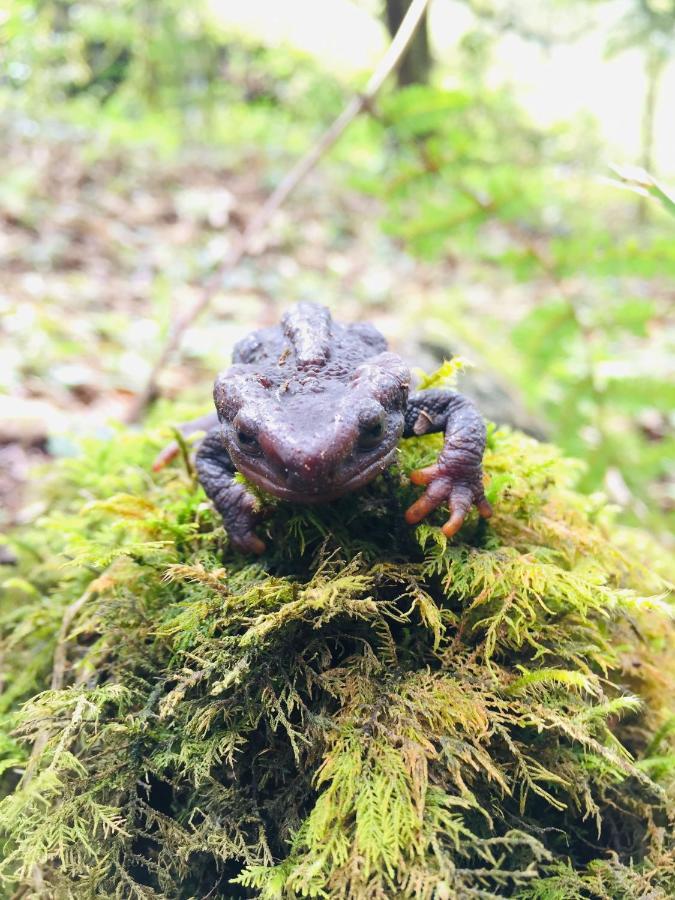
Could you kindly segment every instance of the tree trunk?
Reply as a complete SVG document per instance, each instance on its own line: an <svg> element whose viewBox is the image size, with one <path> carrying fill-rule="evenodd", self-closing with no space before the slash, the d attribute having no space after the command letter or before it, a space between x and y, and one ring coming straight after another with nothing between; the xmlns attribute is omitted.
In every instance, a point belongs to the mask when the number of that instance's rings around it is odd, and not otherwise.
<svg viewBox="0 0 675 900"><path fill-rule="evenodd" d="M397 71L397 79L400 87L416 83L427 83L432 63L428 39L427 12L425 11L417 31ZM390 35L395 35L412 0L386 0L386 22Z"/></svg>

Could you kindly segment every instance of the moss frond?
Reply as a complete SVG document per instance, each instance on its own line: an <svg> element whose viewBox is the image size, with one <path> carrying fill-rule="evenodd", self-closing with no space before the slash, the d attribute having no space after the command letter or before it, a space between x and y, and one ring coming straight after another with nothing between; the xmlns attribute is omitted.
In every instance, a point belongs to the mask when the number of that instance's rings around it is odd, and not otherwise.
<svg viewBox="0 0 675 900"><path fill-rule="evenodd" d="M0 588L0 762L1 876L8 892L60 897L192 897L453 898L517 897L526 900L668 897L674 893L675 726L672 606L664 593L663 556L651 572L642 537L615 530L602 499L574 491L579 468L552 448L513 432L491 429L486 462L487 491L496 513L489 525L472 516L453 542L438 530L443 514L411 531L401 515L415 493L405 474L432 461L440 445L438 435L403 442L398 466L357 495L316 510L277 504L264 526L269 552L257 561L235 554L185 460L151 477L150 464L163 437L118 433L113 441L91 442L49 476L50 509L38 523L11 536L21 563Z"/></svg>

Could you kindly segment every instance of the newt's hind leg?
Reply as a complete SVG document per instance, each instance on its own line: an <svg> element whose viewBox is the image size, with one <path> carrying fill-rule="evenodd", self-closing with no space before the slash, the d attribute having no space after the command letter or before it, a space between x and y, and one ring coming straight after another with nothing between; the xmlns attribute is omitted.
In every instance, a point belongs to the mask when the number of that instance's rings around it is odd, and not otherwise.
<svg viewBox="0 0 675 900"><path fill-rule="evenodd" d="M200 446L196 458L196 467L199 480L217 510L221 515L232 546L239 552L261 554L265 549L265 545L255 533L254 528L261 517L254 495L242 484L235 480L236 470L229 454L223 443L220 428L216 427L210 431Z"/></svg>
<svg viewBox="0 0 675 900"><path fill-rule="evenodd" d="M448 503L451 516L441 529L448 538L458 531L474 503L482 517L489 518L493 511L484 494L482 464L486 438L486 431L484 421L472 403L463 395L445 390L428 390L411 395L406 409L404 437L440 431L445 431L445 443L436 463L411 473L411 481L415 484L426 485L426 492L406 510L406 522L416 524L444 502Z"/></svg>
<svg viewBox="0 0 675 900"><path fill-rule="evenodd" d="M218 417L216 411L205 415L186 423L179 425L178 428L184 438L201 431L208 432L218 425ZM159 471L172 461L178 454L180 450L179 444L176 440L169 444L158 454L153 463L152 470L156 472Z"/></svg>

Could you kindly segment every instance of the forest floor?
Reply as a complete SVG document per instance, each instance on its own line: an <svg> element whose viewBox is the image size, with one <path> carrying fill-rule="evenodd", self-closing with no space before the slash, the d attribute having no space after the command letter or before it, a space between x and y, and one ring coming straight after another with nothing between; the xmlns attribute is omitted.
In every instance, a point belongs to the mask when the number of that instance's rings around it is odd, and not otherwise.
<svg viewBox="0 0 675 900"><path fill-rule="evenodd" d="M227 168L215 149L194 149L164 160L150 147L111 148L94 135L19 117L10 120L0 140L6 170L0 189L0 355L0 528L34 517L40 511L39 491L25 491L35 465L50 456L73 453L75 437L103 432L112 421L124 419L144 382L172 319L198 300L207 276L225 256L232 240L268 192L270 163L262 153ZM213 374L227 363L233 343L253 327L274 323L284 307L303 298L327 303L340 318L372 320L411 364L433 369L449 353L463 353L480 364L472 387L486 414L541 433L511 386L506 386L464 337L450 332L447 322L448 289L460 281L477 317L499 297L515 314L530 299L501 285L486 287L450 258L428 265L413 259L381 233L377 201L346 189L328 164L313 175L277 216L267 241L227 279L204 315L185 333L181 351L161 375L161 396L209 406Z"/></svg>

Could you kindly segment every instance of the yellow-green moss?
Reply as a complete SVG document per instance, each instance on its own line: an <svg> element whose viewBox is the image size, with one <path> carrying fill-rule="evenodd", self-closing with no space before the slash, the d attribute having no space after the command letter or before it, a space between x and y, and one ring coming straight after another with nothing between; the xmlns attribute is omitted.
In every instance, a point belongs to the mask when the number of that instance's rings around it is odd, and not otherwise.
<svg viewBox="0 0 675 900"><path fill-rule="evenodd" d="M600 499L573 491L578 467L549 447L509 431L491 432L485 466L495 515L488 525L473 517L450 543L432 522L410 530L401 514L415 492L404 473L430 461L439 448L437 436L403 442L399 467L359 494L318 510L275 503L265 526L270 554L255 561L232 553L215 514L183 462L153 477L148 469L162 438L120 432L110 441L90 442L79 458L60 463L49 492L51 511L13 539L21 567L8 575L0 595L2 679L0 749L5 894L40 897L199 898L205 897L448 898L515 897L537 899L671 897L675 891L671 820L675 797L672 630L661 584L643 550L634 556L625 530L613 541L611 516Z"/></svg>

